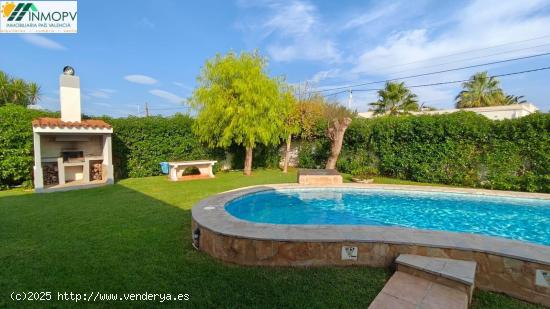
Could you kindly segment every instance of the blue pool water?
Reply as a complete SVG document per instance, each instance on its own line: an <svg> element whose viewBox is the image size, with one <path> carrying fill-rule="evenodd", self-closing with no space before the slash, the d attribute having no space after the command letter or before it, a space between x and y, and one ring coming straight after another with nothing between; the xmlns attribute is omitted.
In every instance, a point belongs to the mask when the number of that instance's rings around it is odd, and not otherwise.
<svg viewBox="0 0 550 309"><path fill-rule="evenodd" d="M482 234L532 242L550 246L550 200L529 199L472 195L455 193L438 193L415 191L343 189L283 189L281 190L270 190L243 196L226 204L226 211L240 219L261 223L286 224L356 225L396 226L426 229Z"/></svg>

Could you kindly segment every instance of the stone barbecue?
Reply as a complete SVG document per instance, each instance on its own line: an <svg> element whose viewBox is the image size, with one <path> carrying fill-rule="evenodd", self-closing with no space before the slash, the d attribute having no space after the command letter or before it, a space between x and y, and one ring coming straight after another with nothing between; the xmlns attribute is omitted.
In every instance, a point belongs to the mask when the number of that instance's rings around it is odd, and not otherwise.
<svg viewBox="0 0 550 309"><path fill-rule="evenodd" d="M61 118L40 118L33 120L34 156L34 184L36 192L45 192L74 189L114 183L113 173L111 135L113 131L111 126L102 120L92 119L82 120L81 115L80 90L80 82L79 77L73 75L75 70L63 70L67 73L60 76L60 92Z"/></svg>

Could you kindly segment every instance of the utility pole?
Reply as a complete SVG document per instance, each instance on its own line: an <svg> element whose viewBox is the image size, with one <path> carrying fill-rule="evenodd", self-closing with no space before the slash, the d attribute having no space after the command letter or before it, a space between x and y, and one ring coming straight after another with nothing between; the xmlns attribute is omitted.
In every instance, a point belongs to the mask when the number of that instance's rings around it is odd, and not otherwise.
<svg viewBox="0 0 550 309"><path fill-rule="evenodd" d="M137 104L137 114L138 118L140 114L140 106L141 105Z"/></svg>
<svg viewBox="0 0 550 309"><path fill-rule="evenodd" d="M149 117L149 111L147 101L145 104L145 116L148 117Z"/></svg>
<svg viewBox="0 0 550 309"><path fill-rule="evenodd" d="M350 87L349 92L348 107L348 109L351 109L352 97L352 91Z"/></svg>

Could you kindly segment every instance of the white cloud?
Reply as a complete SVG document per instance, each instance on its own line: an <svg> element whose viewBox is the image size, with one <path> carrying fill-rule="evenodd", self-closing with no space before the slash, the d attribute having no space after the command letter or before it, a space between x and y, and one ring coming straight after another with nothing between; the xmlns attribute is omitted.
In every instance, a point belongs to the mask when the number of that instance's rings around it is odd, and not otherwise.
<svg viewBox="0 0 550 309"><path fill-rule="evenodd" d="M173 84L183 89L188 90L193 90L193 88L185 84L180 82L174 81Z"/></svg>
<svg viewBox="0 0 550 309"><path fill-rule="evenodd" d="M443 31L427 27L403 31L393 34L381 44L364 51L357 59L356 66L353 71L364 74L386 75L395 72L397 65L411 70L441 64L444 60L432 59L461 51L477 49L484 46L490 46L512 41L547 35L550 27L550 17L542 15L533 15L546 4L541 0L531 0L519 2L504 2L493 0L477 0L448 18L457 21L454 25ZM515 53L508 53L485 58L482 62L514 57L520 55L531 54L531 50L526 49ZM460 55L462 59L466 56L489 56L499 49L493 49ZM525 43L514 47L514 48L529 46ZM454 57L445 57L447 61ZM458 54L454 59L459 58Z"/></svg>
<svg viewBox="0 0 550 309"><path fill-rule="evenodd" d="M268 10L267 14L260 17L250 25L246 26L241 23L240 28L250 32L249 34L256 35L259 39L260 43L268 39L270 43L267 43L266 49L273 60L285 62L297 60L322 61L328 61L332 63L340 61L340 54L335 44L328 36L327 28L321 20L321 17L316 7L307 1L300 1L299 0L281 3L277 2L264 2L257 5Z"/></svg>
<svg viewBox="0 0 550 309"><path fill-rule="evenodd" d="M66 47L55 41L45 37L46 36L35 34L22 34L21 37L23 40L33 45L43 48L54 50L66 50Z"/></svg>
<svg viewBox="0 0 550 309"><path fill-rule="evenodd" d="M185 98L179 96L173 93L166 91L158 89L154 89L149 91L151 94L164 99L170 102L175 103L182 104L185 100Z"/></svg>
<svg viewBox="0 0 550 309"><path fill-rule="evenodd" d="M393 3L381 2L381 5L378 7L370 10L360 15L354 17L345 24L342 28L342 30L346 30L350 29L364 26L369 24L377 20L394 12L398 7L397 3Z"/></svg>
<svg viewBox="0 0 550 309"><path fill-rule="evenodd" d="M315 84L327 79L338 77L340 73L340 69L328 69L330 70L326 70L320 71L313 75L313 76L310 80L311 82Z"/></svg>
<svg viewBox="0 0 550 309"><path fill-rule="evenodd" d="M102 90L104 89L102 89L98 90L95 90L88 93L89 95L89 96L97 98L110 98L113 92L107 91L104 90L109 90L109 89Z"/></svg>
<svg viewBox="0 0 550 309"><path fill-rule="evenodd" d="M124 79L128 80L127 81L139 84L144 84L148 85L155 84L158 82L157 80L151 77L144 75L134 74L136 75L128 75L124 76Z"/></svg>

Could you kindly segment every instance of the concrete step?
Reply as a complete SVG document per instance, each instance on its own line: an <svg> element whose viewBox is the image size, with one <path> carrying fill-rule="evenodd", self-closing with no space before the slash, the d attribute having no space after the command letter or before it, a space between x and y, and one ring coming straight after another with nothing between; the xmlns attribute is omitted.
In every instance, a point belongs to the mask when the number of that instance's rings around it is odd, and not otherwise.
<svg viewBox="0 0 550 309"><path fill-rule="evenodd" d="M400 271L397 271L390 279L368 308L373 309L392 309L396 308L405 309L411 309L428 308L433 309L437 308L452 309L467 309L469 305L469 299L467 293L461 290L457 289Z"/></svg>
<svg viewBox="0 0 550 309"><path fill-rule="evenodd" d="M438 258L415 255L401 254L396 260L397 270L403 272L441 284L445 285L449 287L463 291L468 294L468 300L470 303L473 294L476 268L477 263L470 261L457 260L442 258Z"/></svg>

